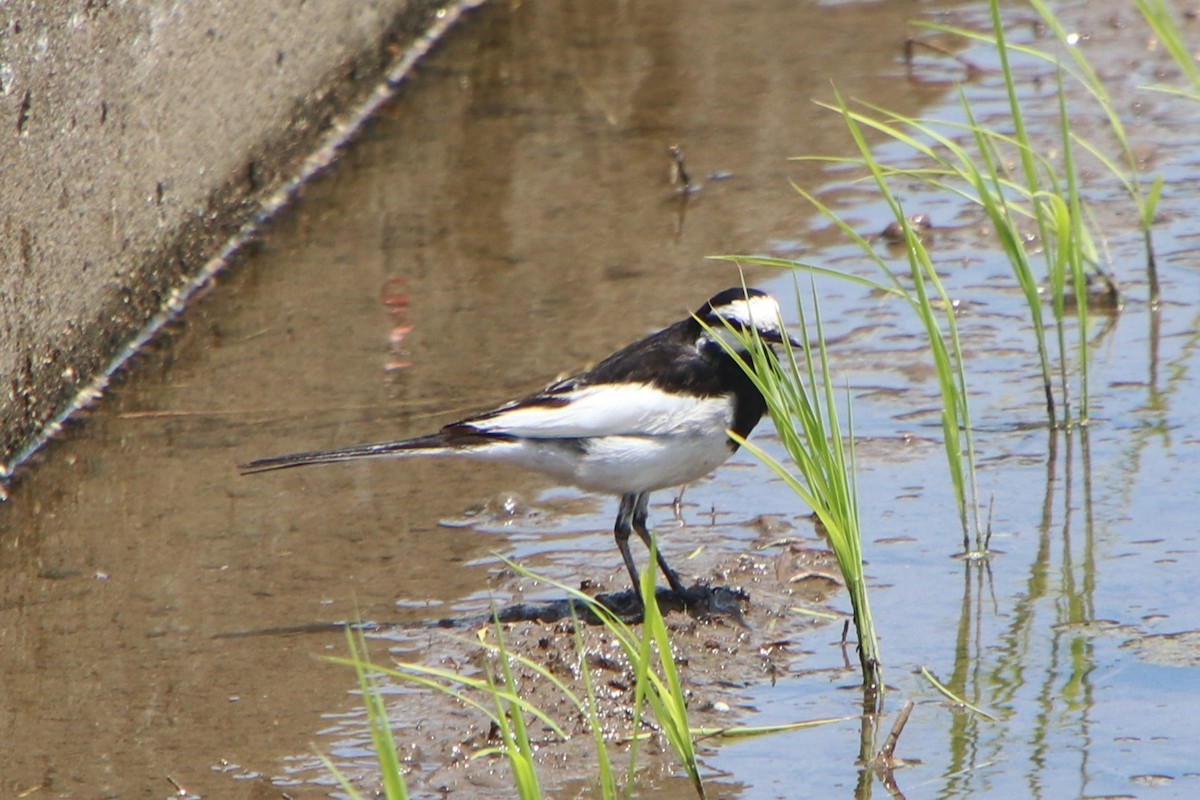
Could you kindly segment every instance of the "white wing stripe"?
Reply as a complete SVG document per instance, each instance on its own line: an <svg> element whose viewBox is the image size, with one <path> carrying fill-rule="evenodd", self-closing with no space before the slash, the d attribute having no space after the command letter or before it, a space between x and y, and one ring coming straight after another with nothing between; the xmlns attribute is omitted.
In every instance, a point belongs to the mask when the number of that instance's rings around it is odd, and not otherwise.
<svg viewBox="0 0 1200 800"><path fill-rule="evenodd" d="M559 396L566 404L547 406L532 405L502 410L468 424L481 431L533 438L579 438L620 435L641 436L688 435L726 428L732 421L733 402L731 397L699 397L687 394L667 393L646 384L603 384L585 387Z"/></svg>

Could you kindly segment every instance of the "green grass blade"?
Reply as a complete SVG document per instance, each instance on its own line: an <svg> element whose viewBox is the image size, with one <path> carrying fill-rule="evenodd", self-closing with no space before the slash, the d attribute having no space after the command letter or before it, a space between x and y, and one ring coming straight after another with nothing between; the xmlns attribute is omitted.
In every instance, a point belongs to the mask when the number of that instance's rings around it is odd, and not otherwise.
<svg viewBox="0 0 1200 800"><path fill-rule="evenodd" d="M707 728L694 728L692 734L699 738L708 738L738 740L779 734L861 719L860 715L843 716L764 726L742 726Z"/></svg>
<svg viewBox="0 0 1200 800"><path fill-rule="evenodd" d="M347 776L323 753L317 752L317 757L338 783L343 791L345 791L351 800L363 800L361 795L354 787Z"/></svg>
<svg viewBox="0 0 1200 800"><path fill-rule="evenodd" d="M361 630L349 625L345 627L345 635L367 713L367 718L386 796L390 800L406 800L408 796L394 739L387 715L384 701L371 671L365 636Z"/></svg>
<svg viewBox="0 0 1200 800"><path fill-rule="evenodd" d="M969 703L957 695L946 686L936 679L926 667L922 666L921 671L922 676L926 678L935 689L950 700L956 705L969 710L981 717L990 721L999 721L999 718Z"/></svg>
<svg viewBox="0 0 1200 800"><path fill-rule="evenodd" d="M686 701L665 623L657 603L654 569L648 568L642 571L640 590L644 607L642 644L640 654L648 663L651 646L656 650L661 679L649 695L661 729L688 775L699 798L705 800L706 795L688 722ZM657 556L657 538L651 535L649 565L655 564Z"/></svg>
<svg viewBox="0 0 1200 800"><path fill-rule="evenodd" d="M864 582L857 504L852 472L854 459L847 460L844 441L839 427L830 368L818 309L816 323L817 347L802 337L801 359L788 349L786 370L782 367L769 346L762 342L753 326L746 333L725 323L728 336L740 346L740 350L720 335L713 338L740 364L751 381L762 392L768 412L796 470L795 474L761 449L730 430L728 434L735 442L763 461L814 511L823 524L851 598L865 685L881 689L882 683L878 648ZM806 327L803 305L797 296L802 328ZM784 333L787 329L782 320L774 320Z"/></svg>
<svg viewBox="0 0 1200 800"><path fill-rule="evenodd" d="M617 796L617 786L606 742L604 729L599 717L599 710L587 657L587 653L580 627L581 623L573 612L575 649L578 659L578 668L584 687L585 704L581 711L589 726L598 760L598 782L602 800L614 800Z"/></svg>
<svg viewBox="0 0 1200 800"><path fill-rule="evenodd" d="M498 695L503 702L519 704L528 713L536 717L558 737L565 739L567 735L558 724L545 711L526 701L504 687L495 685L486 678L472 678L451 670L412 663L404 663L392 668L373 664L369 668L374 674L385 675L409 683L441 692L492 716L488 706L481 703L464 691L453 687L459 685L491 696ZM353 666L353 660L334 657L324 657L327 662Z"/></svg>
<svg viewBox="0 0 1200 800"><path fill-rule="evenodd" d="M1192 50L1184 40L1180 28L1173 18L1171 9L1164 0L1135 0L1135 4L1160 41L1187 78L1196 92L1200 92L1200 67L1197 67Z"/></svg>
<svg viewBox="0 0 1200 800"><path fill-rule="evenodd" d="M490 669L486 670L496 710L496 716L505 753L508 759L520 797L524 800L538 800L542 795L536 769L535 753L524 717L524 712L533 706L518 696L516 682L512 672L510 658L505 645L501 624L497 616L493 613L493 628L497 641L497 653L505 691L499 691Z"/></svg>

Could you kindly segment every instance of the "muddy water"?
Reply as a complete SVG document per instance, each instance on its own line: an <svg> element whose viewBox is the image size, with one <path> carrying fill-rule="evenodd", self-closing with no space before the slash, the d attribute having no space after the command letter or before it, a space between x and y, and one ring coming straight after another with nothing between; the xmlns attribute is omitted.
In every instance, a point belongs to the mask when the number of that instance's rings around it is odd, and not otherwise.
<svg viewBox="0 0 1200 800"><path fill-rule="evenodd" d="M875 196L787 155L849 152L839 121L808 102L838 88L911 113L951 113L958 66L930 57L912 77L897 60L909 17L936 9L908 4L793 4L698 11L686 3L489 7L454 34L361 137L81 422L41 455L0 510L1 793L73 797L165 797L177 783L201 797L324 797L329 779L310 754L312 743L370 784L352 675L312 657L343 652L340 633L295 629L354 617L399 622L486 610L488 601L547 595L496 568L497 550L566 581L624 582L610 533L614 501L553 487L539 477L450 463L367 464L239 478L233 465L256 456L412 434L525 391L672 320L737 278L706 254L769 251L860 270L860 259L828 233L787 186L821 187L868 233L883 226ZM1088 437L1054 437L1041 426L1033 353L1018 302L972 210L908 186L905 201L935 216L937 257L953 293L966 304L984 497L994 497L995 558L985 571L951 559L960 537L937 442L937 402L915 327L899 309L844 284L820 285L838 366L854 388L867 553L892 700L919 701L898 753L921 763L897 776L909 796L1151 796L1194 795L1196 735L1169 710L1195 704L1196 662L1187 637L1156 636L1200 629L1193 606L1197 448L1196 243L1188 218L1197 162L1187 149L1191 108L1135 92L1163 63L1146 52L1132 12L1070 8L1137 122L1135 135L1167 179L1159 237L1166 304L1150 312L1130 210L1099 176L1091 188L1129 304L1120 316L1094 324L1093 425ZM738 721L769 722L855 714L856 702L835 627L801 637L811 619L779 610L821 600L785 597L787 572L769 545L785 535L816 551L804 509L745 455L706 482L688 488L677 523L666 491L651 508L673 562L693 575L727 575L751 586L757 617L734 663ZM723 797L849 796L857 790L858 721L830 728L706 750ZM406 699L394 714L418 765L437 774L414 785L505 797L504 776L446 767L448 745L413 719L464 735L476 723L427 699ZM993 724L949 710L913 671L923 665L1002 720ZM398 633L385 638L407 658L457 654L447 639ZM667 145L679 144L700 191L681 197L667 182ZM759 644L795 637L767 681ZM500 494L526 499L516 518L477 511ZM668 767L654 762L647 786L686 797ZM586 780L559 761L546 782L568 793ZM989 108L1000 108L996 82L985 75L967 89ZM983 22L977 7L946 5L956 22ZM788 279L756 272L757 282L790 293ZM742 635L718 629L697 642Z"/></svg>

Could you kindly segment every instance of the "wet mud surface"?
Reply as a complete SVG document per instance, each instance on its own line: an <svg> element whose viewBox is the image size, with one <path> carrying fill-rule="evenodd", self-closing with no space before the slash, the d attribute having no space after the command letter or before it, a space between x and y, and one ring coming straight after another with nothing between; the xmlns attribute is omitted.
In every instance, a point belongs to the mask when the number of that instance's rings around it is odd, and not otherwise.
<svg viewBox="0 0 1200 800"><path fill-rule="evenodd" d="M840 585L832 556L816 539L759 540L738 560L710 567L713 578L726 583L699 583L689 586L690 600L686 609L664 588L659 597L689 707L690 725L715 731L701 740L701 749L717 746L721 729L740 727L754 710L742 693L746 687L803 673L809 646L838 647L847 659L842 677L852 683L857 665L853 642L838 641L843 627L803 612L824 612ZM548 669L578 697L587 696L581 672L586 664L596 699L596 713L614 758L619 759L636 731L645 738L640 745L639 785L669 797L694 792L688 781L677 776L678 765L650 714L635 730L631 714L635 682L633 669L611 632L598 623L574 620L564 600L541 599L497 608L505 648ZM440 796L446 793L508 798L513 792L507 761L500 754L482 755L498 745L497 733L487 718L461 701L399 685L395 734L404 742L402 756L411 771L409 789L417 796ZM449 669L468 677L483 677L486 662L495 674L500 669L479 640L495 645L497 630L486 614L421 623L418 630L371 624L370 647L376 663L414 662ZM597 762L590 724L559 688L519 663L512 664L522 698L542 709L568 734L565 740L543 726L534 734L543 789L555 796L571 795L587 786ZM369 749L353 755L349 744L363 736L362 719L353 717L341 723L340 765L354 776L357 788L370 791L378 787L378 768ZM502 569L493 579L496 595L507 595L516 577ZM600 596L627 610L632 593L626 590ZM490 702L485 695L475 694L476 701ZM830 641L820 641L819 626Z"/></svg>

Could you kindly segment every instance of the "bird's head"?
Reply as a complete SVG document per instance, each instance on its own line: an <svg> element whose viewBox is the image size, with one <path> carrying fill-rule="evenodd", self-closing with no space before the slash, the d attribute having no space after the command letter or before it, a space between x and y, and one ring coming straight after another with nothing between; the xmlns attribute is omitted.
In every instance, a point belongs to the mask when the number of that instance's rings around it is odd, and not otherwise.
<svg viewBox="0 0 1200 800"><path fill-rule="evenodd" d="M721 292L711 298L695 313L696 317L719 335L728 325L743 333L755 330L763 341L772 344L787 344L793 347L803 347L802 343L785 333L781 324L781 312L777 301L770 295L758 289L735 287Z"/></svg>

